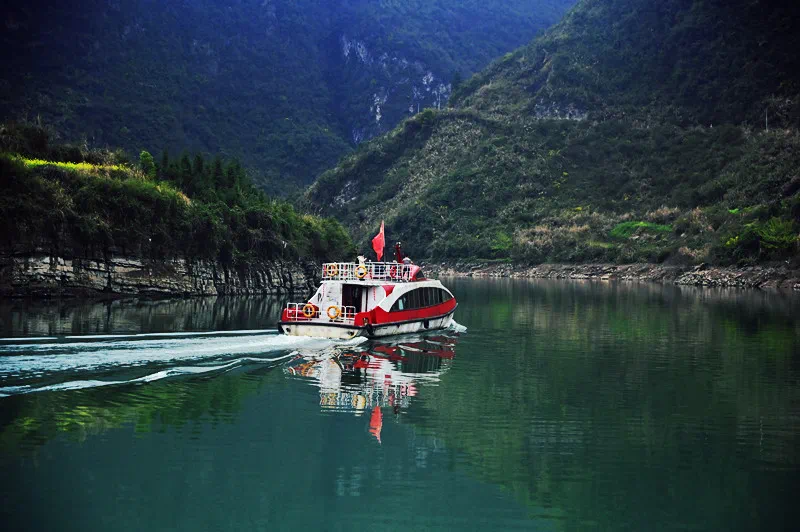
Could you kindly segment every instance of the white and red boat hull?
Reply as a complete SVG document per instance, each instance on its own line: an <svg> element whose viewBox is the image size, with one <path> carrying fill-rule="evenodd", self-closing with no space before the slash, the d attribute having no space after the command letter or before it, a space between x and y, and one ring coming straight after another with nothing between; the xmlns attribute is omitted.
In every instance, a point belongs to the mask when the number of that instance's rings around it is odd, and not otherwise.
<svg viewBox="0 0 800 532"><path fill-rule="evenodd" d="M339 339L345 340L360 336L371 338L382 337L448 328L452 324L455 307L449 314L400 322L390 322L359 327L354 325L295 321L281 321L279 325L283 333L292 336L298 336Z"/></svg>
<svg viewBox="0 0 800 532"><path fill-rule="evenodd" d="M311 299L303 303L289 303L283 311L279 325L282 332L288 335L340 339L349 339L360 336L373 338L447 328L451 324L457 304L453 294L438 281L424 278L418 266L393 263L374 263L368 264L338 263L325 265L326 278Z"/></svg>

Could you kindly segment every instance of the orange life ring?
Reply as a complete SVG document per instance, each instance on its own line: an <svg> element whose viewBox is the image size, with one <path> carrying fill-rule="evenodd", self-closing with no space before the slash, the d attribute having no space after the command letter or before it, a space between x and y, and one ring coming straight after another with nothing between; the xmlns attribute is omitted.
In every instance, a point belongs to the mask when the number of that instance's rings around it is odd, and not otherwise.
<svg viewBox="0 0 800 532"><path fill-rule="evenodd" d="M329 263L326 270L327 271L322 274L329 277L333 277L337 275L339 270L338 265L339 264L333 263L330 264Z"/></svg>
<svg viewBox="0 0 800 532"><path fill-rule="evenodd" d="M365 265L361 264L356 267L356 268L355 272L358 279L363 279L367 276L368 272L368 268Z"/></svg>
<svg viewBox="0 0 800 532"><path fill-rule="evenodd" d="M312 304L308 303L303 307L302 312L302 313L306 318L310 318L313 317L316 311L315 307Z"/></svg>
<svg viewBox="0 0 800 532"><path fill-rule="evenodd" d="M334 320L338 319L341 315L341 311L339 307L335 305L330 305L332 306L329 306L326 312L328 317L332 320Z"/></svg>

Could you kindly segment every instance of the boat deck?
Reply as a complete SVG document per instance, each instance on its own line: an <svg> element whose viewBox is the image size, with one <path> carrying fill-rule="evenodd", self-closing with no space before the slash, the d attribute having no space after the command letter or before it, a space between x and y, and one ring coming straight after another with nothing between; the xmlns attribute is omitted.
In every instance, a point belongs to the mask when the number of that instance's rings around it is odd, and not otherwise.
<svg viewBox="0 0 800 532"><path fill-rule="evenodd" d="M420 269L419 265L393 262L373 262L359 263L352 262L348 263L324 263L322 269L322 281L372 281L395 282L412 282L418 280Z"/></svg>

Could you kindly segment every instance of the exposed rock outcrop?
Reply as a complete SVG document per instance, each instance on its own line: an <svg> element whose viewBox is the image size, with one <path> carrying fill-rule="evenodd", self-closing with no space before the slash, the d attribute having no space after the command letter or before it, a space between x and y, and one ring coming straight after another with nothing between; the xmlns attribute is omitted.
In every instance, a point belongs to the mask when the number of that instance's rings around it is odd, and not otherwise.
<svg viewBox="0 0 800 532"><path fill-rule="evenodd" d="M163 261L149 261L133 258L119 257L103 260L56 257L43 255L0 256L0 296L136 295L141 296L194 296L264 294L274 294L311 291L319 281L319 270L316 265L285 262L258 263L245 268L226 267L219 263L178 259Z"/></svg>

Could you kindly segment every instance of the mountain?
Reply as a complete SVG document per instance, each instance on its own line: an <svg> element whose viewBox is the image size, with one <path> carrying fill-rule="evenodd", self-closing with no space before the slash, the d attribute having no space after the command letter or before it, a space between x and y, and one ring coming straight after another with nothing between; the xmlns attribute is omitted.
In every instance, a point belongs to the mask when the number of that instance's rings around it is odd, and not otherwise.
<svg viewBox="0 0 800 532"><path fill-rule="evenodd" d="M513 260L525 262L650 261L741 263L796 259L800 226L800 135L800 56L800 7L758 0L582 0L558 24L526 46L504 56L457 88L445 110L428 109L408 119L388 134L363 145L322 176L304 196L309 208L342 219L364 249L382 218L392 239L402 239L415 257Z"/></svg>
<svg viewBox="0 0 800 532"><path fill-rule="evenodd" d="M144 148L153 152L207 151L238 158L253 170L262 187L273 192L308 183L356 144L388 130L418 109L444 106L453 82L482 68L493 57L527 42L533 35L556 22L574 0L198 0L190 1L100 0L53 2L34 0L1 8L3 26L0 77L0 120L40 117L72 142L85 138L90 144L120 146L133 154Z"/></svg>

